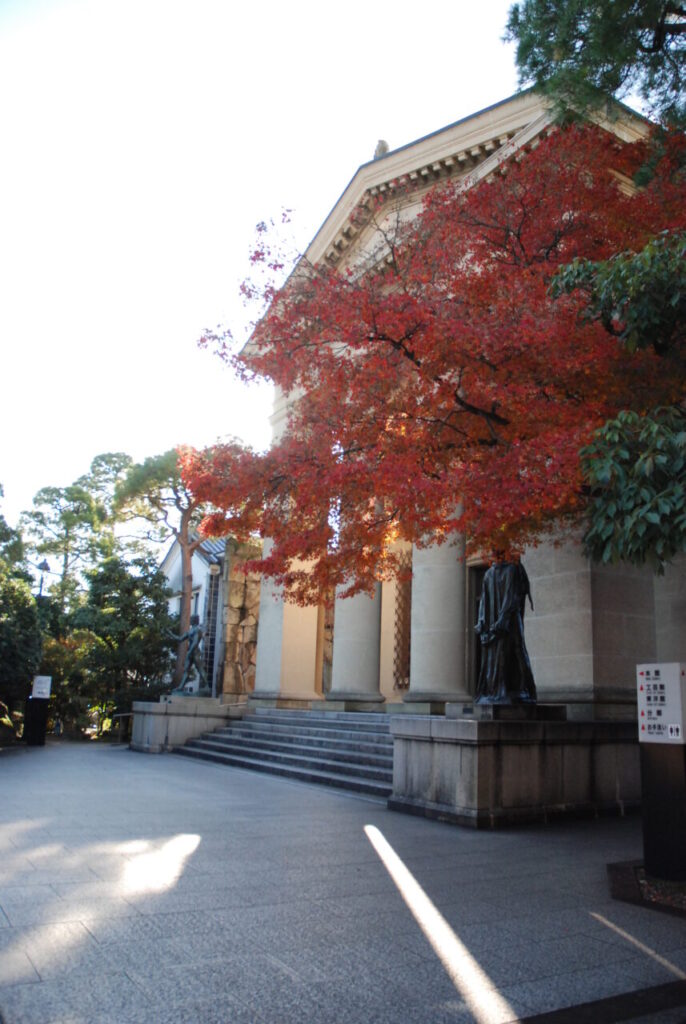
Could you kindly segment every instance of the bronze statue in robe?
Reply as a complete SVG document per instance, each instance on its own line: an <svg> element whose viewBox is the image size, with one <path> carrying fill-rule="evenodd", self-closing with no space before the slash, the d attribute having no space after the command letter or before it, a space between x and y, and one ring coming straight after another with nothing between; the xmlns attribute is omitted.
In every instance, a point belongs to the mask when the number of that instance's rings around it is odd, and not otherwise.
<svg viewBox="0 0 686 1024"><path fill-rule="evenodd" d="M522 563L497 560L485 573L481 595L478 620L475 630L481 641L481 664L474 703L510 705L535 703L537 698L530 662L524 639L524 613L527 595L533 609L529 580Z"/></svg>

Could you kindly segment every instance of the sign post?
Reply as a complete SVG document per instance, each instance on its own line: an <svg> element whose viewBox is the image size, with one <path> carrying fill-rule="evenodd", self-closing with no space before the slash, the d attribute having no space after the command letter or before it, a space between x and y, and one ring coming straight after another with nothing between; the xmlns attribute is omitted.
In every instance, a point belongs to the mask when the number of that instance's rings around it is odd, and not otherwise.
<svg viewBox="0 0 686 1024"><path fill-rule="evenodd" d="M637 665L638 724L641 758L644 863L646 873L655 877L674 880L686 880L686 663L664 663Z"/></svg>
<svg viewBox="0 0 686 1024"><path fill-rule="evenodd" d="M24 726L23 736L26 743L31 746L43 746L45 741L52 676L35 676L33 681L32 694L28 698L25 705Z"/></svg>
<svg viewBox="0 0 686 1024"><path fill-rule="evenodd" d="M33 680L32 691L31 696L34 698L47 699L51 696L51 689L52 677L36 675Z"/></svg>

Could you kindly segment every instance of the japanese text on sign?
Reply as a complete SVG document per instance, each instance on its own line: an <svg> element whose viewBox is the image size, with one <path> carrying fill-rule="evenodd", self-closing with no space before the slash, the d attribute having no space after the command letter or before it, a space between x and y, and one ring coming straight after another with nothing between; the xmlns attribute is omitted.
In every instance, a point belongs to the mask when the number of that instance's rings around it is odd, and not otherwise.
<svg viewBox="0 0 686 1024"><path fill-rule="evenodd" d="M686 665L677 663L637 665L637 684L639 740L645 742L680 744L685 742L685 732L684 713L686 709Z"/></svg>

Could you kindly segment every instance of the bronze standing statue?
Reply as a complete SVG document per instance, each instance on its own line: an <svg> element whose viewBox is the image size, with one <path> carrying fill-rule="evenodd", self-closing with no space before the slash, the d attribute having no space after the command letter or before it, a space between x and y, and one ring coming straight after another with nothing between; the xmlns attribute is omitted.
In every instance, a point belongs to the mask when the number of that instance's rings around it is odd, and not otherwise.
<svg viewBox="0 0 686 1024"><path fill-rule="evenodd" d="M190 621L190 628L188 632L180 636L169 633L170 637L180 643L188 639L188 644L182 678L178 688L171 692L181 694L186 692L185 687L192 681L194 671L202 684L197 693L204 691L209 692L210 688L201 660L201 646L203 638L203 631L199 623L200 621L198 615L192 615Z"/></svg>
<svg viewBox="0 0 686 1024"><path fill-rule="evenodd" d="M536 703L537 695L528 653L525 645L523 621L527 595L533 609L528 577L522 563L496 560L487 571L484 578L477 623L475 630L481 641L481 663L474 704L511 705Z"/></svg>

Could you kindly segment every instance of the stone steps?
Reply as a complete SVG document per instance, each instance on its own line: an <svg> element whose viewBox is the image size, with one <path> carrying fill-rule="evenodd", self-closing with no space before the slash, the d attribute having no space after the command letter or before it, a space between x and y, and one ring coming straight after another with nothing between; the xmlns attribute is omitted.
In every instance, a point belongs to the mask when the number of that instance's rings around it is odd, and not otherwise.
<svg viewBox="0 0 686 1024"><path fill-rule="evenodd" d="M261 739L276 743L287 743L291 744L306 743L316 746L340 747L342 749L359 749L360 753L382 754L388 750L389 733L357 733L354 729L340 730L299 727L290 729L287 724L275 726L270 723L266 726L238 721L228 727L223 726L213 735Z"/></svg>
<svg viewBox="0 0 686 1024"><path fill-rule="evenodd" d="M228 738L233 749L237 751L260 750L266 752L271 751L292 755L296 750L299 756L306 755L310 758L318 758L323 755L329 760L358 764L362 761L366 764L392 770L393 759L391 750L378 744L350 744L339 741L328 743L323 739L312 738L303 743L302 737L263 738L257 729L248 734L232 734L230 730L223 729L207 738L219 745Z"/></svg>
<svg viewBox="0 0 686 1024"><path fill-rule="evenodd" d="M331 712L288 710L260 710L239 721L257 723L262 727L269 725L276 727L287 725L290 730L304 728L309 730L314 727L329 731L353 731L357 734L372 733L387 735L390 729L388 716L384 713Z"/></svg>
<svg viewBox="0 0 686 1024"><path fill-rule="evenodd" d="M388 719L383 714L314 712L282 710L265 710L251 714L199 739L190 741L175 751L184 756L195 757L216 763L272 773L295 779L343 788L373 796L388 797L392 789L393 742Z"/></svg>

